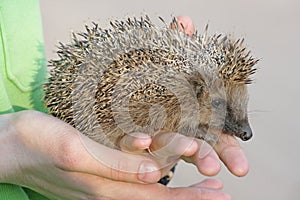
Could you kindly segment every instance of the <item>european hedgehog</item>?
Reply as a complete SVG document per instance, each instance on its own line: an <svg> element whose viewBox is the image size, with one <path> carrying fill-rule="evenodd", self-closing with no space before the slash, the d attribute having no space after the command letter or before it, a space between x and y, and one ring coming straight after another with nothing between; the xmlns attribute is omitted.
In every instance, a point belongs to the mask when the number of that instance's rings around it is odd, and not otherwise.
<svg viewBox="0 0 300 200"><path fill-rule="evenodd" d="M252 57L243 44L243 40L234 40L231 35L216 35L208 36L206 28L203 34L195 33L191 38L180 31L178 26L171 28L162 20L165 25L161 27L156 26L146 15L138 19L133 17L120 21L116 20L110 22L110 29L101 29L95 23L90 27L86 25L86 31L72 35L72 43L66 45L61 43L57 52L59 59L50 61L51 69L49 81L45 86L45 101L50 113L73 126L94 140L109 147L118 148L118 141L122 136L135 132L142 132L152 135L161 130L175 132L205 140L210 143L217 142L219 134L227 134L234 135L244 140L250 139L252 134L247 115L247 104L248 100L247 85L251 83L250 75L257 71L254 67L258 60ZM176 19L173 24L177 24Z"/></svg>

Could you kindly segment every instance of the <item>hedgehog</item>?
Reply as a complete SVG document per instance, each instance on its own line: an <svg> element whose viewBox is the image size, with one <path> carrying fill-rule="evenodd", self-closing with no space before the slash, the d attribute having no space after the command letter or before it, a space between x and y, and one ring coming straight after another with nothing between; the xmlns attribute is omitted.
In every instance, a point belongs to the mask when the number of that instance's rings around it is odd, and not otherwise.
<svg viewBox="0 0 300 200"><path fill-rule="evenodd" d="M49 80L44 86L45 94L44 99L50 114L68 123L92 139L111 148L119 148L118 142L124 135L136 132L142 132L153 136L161 131L174 132L204 140L211 144L218 142L220 134L227 134L235 136L245 141L252 137L252 131L248 121L247 108L248 98L247 85L252 83L251 75L256 71L255 65L258 62L245 47L243 39L235 40L231 34L226 35L220 34L208 35L208 25L203 33L196 32L190 37L181 30L175 17L171 28L161 17L163 26L156 26L147 15L139 18L133 17L122 20L111 20L109 28L103 29L94 22L91 26L85 25L85 31L72 34L70 44L59 44L57 53L58 59L49 61L51 67Z"/></svg>

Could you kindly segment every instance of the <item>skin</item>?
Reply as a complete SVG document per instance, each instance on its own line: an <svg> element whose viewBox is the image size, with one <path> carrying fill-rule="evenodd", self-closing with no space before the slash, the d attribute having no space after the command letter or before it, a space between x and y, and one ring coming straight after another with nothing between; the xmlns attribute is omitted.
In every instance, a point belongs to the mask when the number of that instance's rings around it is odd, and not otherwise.
<svg viewBox="0 0 300 200"><path fill-rule="evenodd" d="M222 184L219 180L209 179L185 188L169 188L160 184L156 183L161 176L161 173L156 162L148 157L131 154L116 150L110 149L93 141L79 133L74 128L55 118L39 112L33 111L24 111L19 113L0 115L0 140L1 144L0 149L1 154L0 159L0 182L5 183L12 183L30 188L52 199L138 199L215 199L226 200L231 198L228 195L222 192ZM126 173L124 167L115 169L108 167L95 159L86 149L85 145L98 151L108 156L117 163L129 163L128 167L131 172L134 167L137 173ZM139 168L143 162L148 164L150 172L143 173L139 173ZM137 147L144 143L144 139L136 138L128 138L127 141L134 141L135 146ZM189 157L192 153L197 151L198 146L192 145L184 155ZM129 148L131 142L121 145L125 148ZM214 156L216 164L218 163L216 155ZM156 143L154 139L151 143Z"/></svg>
<svg viewBox="0 0 300 200"><path fill-rule="evenodd" d="M147 149L156 150L164 147L165 159L176 156L196 165L200 173L209 176L216 175L220 170L220 160L226 165L230 172L237 176L245 176L248 171L248 162L237 140L233 136L222 135L219 141L213 148L203 141L187 137L174 133L157 134L152 138L142 133L123 137L120 142L122 151L110 149L89 139L67 124L55 118L36 111L24 111L0 116L0 183L12 183L30 188L52 199L72 200L83 199L117 199L121 200L132 199L182 199L186 200L201 199L227 200L232 198L221 190L223 186L220 181L213 179L208 179L188 187L170 188L156 183L168 170L171 166L160 167L159 162L152 156L139 155ZM95 152L105 156L116 164L113 169L96 160L86 149L91 147ZM190 30L192 22L189 17L178 17L178 21L183 24L186 30ZM127 173L127 169L137 173ZM170 140L174 142L166 147ZM124 167L119 163L128 163Z"/></svg>

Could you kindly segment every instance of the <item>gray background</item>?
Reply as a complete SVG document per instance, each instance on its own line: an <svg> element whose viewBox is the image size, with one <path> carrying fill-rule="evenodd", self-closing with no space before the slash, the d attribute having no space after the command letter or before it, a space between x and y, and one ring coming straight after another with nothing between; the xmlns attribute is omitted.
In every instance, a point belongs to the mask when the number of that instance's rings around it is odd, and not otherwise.
<svg viewBox="0 0 300 200"><path fill-rule="evenodd" d="M300 143L299 122L299 103L300 93L299 78L300 68L299 63L300 53L299 49L300 45L299 39L300 31L300 1L294 0L236 0L220 1L212 0L208 1L200 0L173 1L167 0L153 1L130 0L122 1L112 0L108 1L92 0L43 0L41 6L47 59L54 58L55 45L60 41L69 42L70 30L79 31L83 30L83 25L92 21L97 21L103 26L107 26L109 19L121 18L126 16L139 15L145 12L154 18L160 15L168 21L175 15L189 15L193 19L196 29L202 31L206 23L210 23L210 33L218 32L229 33L234 32L236 37L245 37L248 45L255 55L261 59L258 65L259 70L255 76L255 83L249 87L250 93L250 99L249 110L251 123L255 133L254 138L249 142L242 144L250 163L250 173L245 177L241 178L233 177L223 165L221 173L216 177L222 180L225 185L224 190L232 195L235 200L248 200L261 199L265 200L300 199L300 168L299 149ZM172 181L171 186L186 186L205 178L196 171L194 166L181 162L179 166L175 177Z"/></svg>

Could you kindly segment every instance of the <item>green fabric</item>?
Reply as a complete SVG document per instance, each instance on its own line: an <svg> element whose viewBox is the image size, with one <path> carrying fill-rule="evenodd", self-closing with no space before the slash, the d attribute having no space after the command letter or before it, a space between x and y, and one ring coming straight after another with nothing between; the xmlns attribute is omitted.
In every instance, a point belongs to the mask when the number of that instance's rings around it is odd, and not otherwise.
<svg viewBox="0 0 300 200"><path fill-rule="evenodd" d="M42 99L43 91L41 85L46 79L46 71L41 20L38 0L0 0L0 114L14 112L26 109L33 109L41 111L45 111ZM8 184L0 184L0 200L46 200L46 198L37 193L19 186Z"/></svg>
<svg viewBox="0 0 300 200"><path fill-rule="evenodd" d="M20 187L14 185L8 184L1 184L0 187L0 200L29 200L29 199L27 195L24 190Z"/></svg>
<svg viewBox="0 0 300 200"><path fill-rule="evenodd" d="M42 96L42 90L41 85L44 81L46 72L43 39L39 6L38 0L28 0L24 1L14 0L0 0L0 38L1 46L0 61L1 65L0 72L2 75L2 80L0 84L1 89L0 93L3 98L0 103L0 112L9 111L17 111L27 109L32 109L45 111L41 100Z"/></svg>

